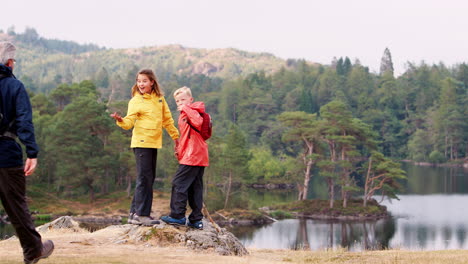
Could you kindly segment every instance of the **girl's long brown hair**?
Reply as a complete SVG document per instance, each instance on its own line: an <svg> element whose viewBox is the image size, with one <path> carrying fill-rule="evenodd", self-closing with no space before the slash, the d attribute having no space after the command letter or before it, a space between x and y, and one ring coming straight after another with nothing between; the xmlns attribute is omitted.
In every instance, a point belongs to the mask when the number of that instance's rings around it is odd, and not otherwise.
<svg viewBox="0 0 468 264"><path fill-rule="evenodd" d="M138 75L143 74L147 76L150 80L150 81L154 81L154 83L152 87L152 92L155 92L157 96L162 96L164 95L158 83L157 78L153 71L150 69L141 69L137 74L135 80L138 78ZM137 84L136 82L132 88L131 93L132 98L134 95L135 97L135 95L138 91L139 93Z"/></svg>

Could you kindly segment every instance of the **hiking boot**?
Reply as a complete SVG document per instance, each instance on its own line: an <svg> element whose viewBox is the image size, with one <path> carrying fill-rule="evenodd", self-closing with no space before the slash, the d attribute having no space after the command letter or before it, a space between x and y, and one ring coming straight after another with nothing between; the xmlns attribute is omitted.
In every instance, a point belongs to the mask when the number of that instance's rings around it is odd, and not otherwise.
<svg viewBox="0 0 468 264"><path fill-rule="evenodd" d="M41 254L37 257L30 260L24 259L24 263L27 264L32 264L36 263L41 259L43 259L49 257L52 253L54 249L54 245L52 241L50 240L48 240L44 242L42 247Z"/></svg>
<svg viewBox="0 0 468 264"><path fill-rule="evenodd" d="M133 216L134 218L134 213L130 213L128 217L127 222L128 224L132 224Z"/></svg>
<svg viewBox="0 0 468 264"><path fill-rule="evenodd" d="M163 216L162 215L161 220L168 224L175 225L185 225L186 223L186 218L184 217L180 219L173 218L169 216Z"/></svg>
<svg viewBox="0 0 468 264"><path fill-rule="evenodd" d="M137 225L152 226L158 224L160 224L160 221L154 219L150 216L139 216L135 214L134 214L131 220L127 222Z"/></svg>
<svg viewBox="0 0 468 264"><path fill-rule="evenodd" d="M203 230L203 222L201 221L197 221L193 223L189 221L187 224L187 226L192 227L190 228L194 228L199 230Z"/></svg>

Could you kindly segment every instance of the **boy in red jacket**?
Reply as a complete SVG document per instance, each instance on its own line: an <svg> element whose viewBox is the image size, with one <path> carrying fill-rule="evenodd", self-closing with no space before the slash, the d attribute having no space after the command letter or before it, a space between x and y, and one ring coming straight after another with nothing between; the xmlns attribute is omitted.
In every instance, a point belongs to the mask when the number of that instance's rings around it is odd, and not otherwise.
<svg viewBox="0 0 468 264"><path fill-rule="evenodd" d="M161 220L169 224L180 225L186 225L198 229L203 229L203 216L202 212L203 202L203 178L204 170L209 164L208 148L207 144L199 132L203 122L203 117L199 114L205 112L205 107L203 102L193 102L193 99L190 88L184 86L178 89L174 92L174 96L180 115L178 121L178 125L180 133L179 145L175 154L179 161L179 167L172 181L172 189L170 206L171 210L170 215L161 217ZM187 222L185 217L187 201L192 210Z"/></svg>

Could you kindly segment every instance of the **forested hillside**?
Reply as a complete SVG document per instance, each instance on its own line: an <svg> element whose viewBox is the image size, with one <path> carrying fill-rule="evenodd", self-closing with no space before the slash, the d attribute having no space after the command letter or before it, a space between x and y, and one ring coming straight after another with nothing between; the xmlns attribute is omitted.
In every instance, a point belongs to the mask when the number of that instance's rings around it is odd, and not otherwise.
<svg viewBox="0 0 468 264"><path fill-rule="evenodd" d="M109 113L115 111L125 114L131 86L139 68L147 66L156 70L174 117L178 117L171 93L182 85L191 87L196 100L204 100L214 121L214 137L209 140L211 165L206 174L207 183L297 182L301 199L306 199L309 187L328 196L332 207L336 191L344 200L357 194L368 198L378 190L392 197L398 186L397 180L405 177L395 160L410 159L415 161L456 162L465 158L468 150L468 64L448 66L444 65L410 64L402 76L394 77L390 50L384 50L380 73L370 73L367 67L346 57L334 60L330 65L319 65L300 60L283 61L268 54L253 54L235 50L206 51L174 46L122 50L102 49L91 46L83 47L84 52L46 51L18 38L18 34L2 34L17 43L21 48L17 74L31 91L38 142L41 147L39 172L34 180L65 196L89 193L92 200L95 193L128 188L135 172L133 155L129 148L130 132L118 128L109 117ZM167 178L172 176L177 165L172 155L172 141L166 136L164 147L159 153L158 164L158 177ZM198 63L208 63L199 69L211 69L211 64L216 70L197 70ZM225 188L228 198L230 185Z"/></svg>
<svg viewBox="0 0 468 264"><path fill-rule="evenodd" d="M84 80L93 80L98 84L103 97L109 96L111 90L114 91L114 99L128 99L129 80L134 79L134 75L139 69L146 68L154 69L161 82L167 82L174 75L185 75L190 76L200 74L212 77L226 78L230 79L256 72L261 70L270 73L275 72L285 65L285 61L266 53L252 53L234 49L218 49L212 50L189 48L178 45L159 46L134 49L112 49L100 48L95 45L81 45L68 41L51 40L40 37L34 29L29 28L23 33L15 33L12 29L6 33L0 33L0 40L8 39L16 43L20 49L17 58L19 62L16 73L21 79L31 80L29 87L32 91L47 93L61 83L67 83L80 82Z"/></svg>

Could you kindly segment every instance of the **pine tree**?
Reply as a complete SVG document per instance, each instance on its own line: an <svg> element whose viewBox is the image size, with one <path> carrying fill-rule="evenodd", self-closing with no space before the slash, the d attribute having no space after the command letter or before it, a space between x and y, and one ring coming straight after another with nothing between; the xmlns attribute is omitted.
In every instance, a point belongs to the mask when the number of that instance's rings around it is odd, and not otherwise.
<svg viewBox="0 0 468 264"><path fill-rule="evenodd" d="M388 48L385 48L383 56L381 60L380 70L380 74L383 75L383 74L389 72L393 77L394 72L394 68L393 66L392 57L390 51Z"/></svg>
<svg viewBox="0 0 468 264"><path fill-rule="evenodd" d="M301 158L304 165L304 176L303 185L298 184L299 190L298 200L306 200L308 192L312 169L317 161L317 148L318 150L317 142L319 141L318 128L316 118L316 114L311 114L304 112L284 112L277 118L284 126L288 128L283 136L283 141L302 142L303 144L302 154L299 157Z"/></svg>

